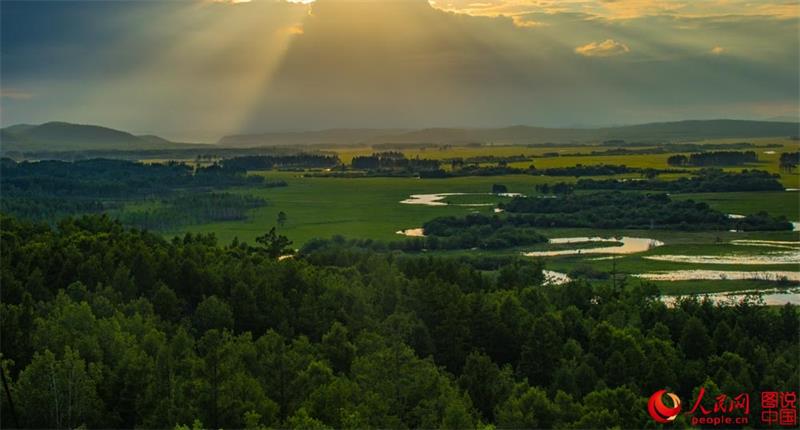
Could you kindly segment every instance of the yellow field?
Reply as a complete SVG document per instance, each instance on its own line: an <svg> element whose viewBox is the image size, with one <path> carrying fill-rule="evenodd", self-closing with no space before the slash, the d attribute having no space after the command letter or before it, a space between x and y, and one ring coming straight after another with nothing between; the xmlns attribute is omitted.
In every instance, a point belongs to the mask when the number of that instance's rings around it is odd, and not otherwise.
<svg viewBox="0 0 800 430"><path fill-rule="evenodd" d="M440 160L454 158L465 158L483 156L508 156L519 155L540 157L546 153L573 154L581 153L588 154L593 151L603 151L612 148L599 146L588 146L582 147L570 146L548 147L508 146L487 146L478 147L464 146L440 146L423 149L400 149L409 159L415 157ZM626 165L630 167L664 169L672 167L667 164L667 159L674 154L643 154L641 155L565 156L541 158L535 158L529 162L510 163L510 167L527 168L532 164L538 168L570 167L579 164L589 165L604 164ZM798 151L800 143L786 138L758 138L745 140L760 147L752 149L757 152L760 163L746 166L726 168L725 170L738 171L745 169L757 169L781 174L783 184L790 188L800 188L800 172L779 172L778 160L782 152ZM324 150L337 153L344 163L350 163L353 157L368 155L381 151L366 146L359 148L328 148ZM694 142L700 144L740 143L744 139L720 139ZM661 179L674 179L683 175L663 175ZM762 148L769 144L778 144L783 146L776 148Z"/></svg>

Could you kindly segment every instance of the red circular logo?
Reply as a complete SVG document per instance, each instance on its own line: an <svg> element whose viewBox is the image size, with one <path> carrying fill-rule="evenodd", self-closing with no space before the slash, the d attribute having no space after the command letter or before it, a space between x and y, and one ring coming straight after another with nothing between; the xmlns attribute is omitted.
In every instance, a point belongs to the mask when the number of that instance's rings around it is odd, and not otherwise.
<svg viewBox="0 0 800 430"><path fill-rule="evenodd" d="M658 423L668 423L673 421L678 415L681 409L681 402L677 395L669 393L665 390L659 390L650 397L648 404L648 411L651 417ZM665 395L671 399L673 405L671 408L664 403L664 397Z"/></svg>

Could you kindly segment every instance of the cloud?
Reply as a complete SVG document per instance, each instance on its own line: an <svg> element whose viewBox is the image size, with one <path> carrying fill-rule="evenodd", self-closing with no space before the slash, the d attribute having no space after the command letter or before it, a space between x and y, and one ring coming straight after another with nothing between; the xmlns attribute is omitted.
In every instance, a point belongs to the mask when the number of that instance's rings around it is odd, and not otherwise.
<svg viewBox="0 0 800 430"><path fill-rule="evenodd" d="M525 28L531 28L538 27L546 25L546 24L539 21L531 20L519 15L516 15L511 18L513 22L516 27Z"/></svg>
<svg viewBox="0 0 800 430"><path fill-rule="evenodd" d="M605 57L621 55L630 52L629 46L611 39L608 39L602 42L594 42L581 46L575 48L575 53L589 57Z"/></svg>
<svg viewBox="0 0 800 430"><path fill-rule="evenodd" d="M724 53L726 51L725 48L724 48L720 46L714 46L709 52L715 55L720 55Z"/></svg>
<svg viewBox="0 0 800 430"><path fill-rule="evenodd" d="M647 16L666 15L680 17L741 16L767 16L779 18L797 18L800 14L800 4L794 1L768 0L755 3L750 0L696 0L689 2L682 0L486 0L478 2L471 0L438 0L430 2L434 7L453 12L484 16L511 16L529 13L581 13L595 18L616 19L629 19Z"/></svg>
<svg viewBox="0 0 800 430"><path fill-rule="evenodd" d="M319 0L311 6L276 0L258 0L234 6L197 2L39 2L4 2L0 37L3 124L45 122L55 118L76 122L105 124L139 132L151 132L182 140L214 140L221 134L270 130L367 127L501 126L511 124L562 126L612 124L708 117L762 118L785 115L782 106L798 106L799 21L763 16L680 17L673 15L645 16L634 19L601 19L563 0L575 10L563 12L536 11L532 0L493 18L446 12L430 7L427 0ZM471 0L472 7L484 11L507 2L489 0ZM544 7L558 6L546 0L535 0ZM716 45L723 49L721 56L711 53Z"/></svg>
<svg viewBox="0 0 800 430"><path fill-rule="evenodd" d="M33 98L33 94L27 91L22 90L13 88L7 88L5 89L0 89L0 98L3 98L13 100L28 100Z"/></svg>

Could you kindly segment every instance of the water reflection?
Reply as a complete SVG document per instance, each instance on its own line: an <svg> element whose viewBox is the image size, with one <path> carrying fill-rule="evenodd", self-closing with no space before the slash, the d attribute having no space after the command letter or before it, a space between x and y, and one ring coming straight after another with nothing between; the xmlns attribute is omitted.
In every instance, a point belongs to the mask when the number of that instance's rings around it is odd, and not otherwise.
<svg viewBox="0 0 800 430"><path fill-rule="evenodd" d="M495 203L466 203L460 204L456 203L452 204L443 201L446 197L451 196L478 195L496 195L502 197L513 197L524 196L519 193L501 193L497 194L489 193L466 193L457 192L453 193L414 194L411 194L408 199L400 201L401 204L435 206L446 206L450 205L455 206L476 207L491 206L495 206Z"/></svg>
<svg viewBox="0 0 800 430"><path fill-rule="evenodd" d="M545 278L544 283L546 285L562 285L570 282L571 280L567 274L559 272L548 270L543 270L542 272Z"/></svg>
<svg viewBox="0 0 800 430"><path fill-rule="evenodd" d="M549 244L575 244L592 242L603 243L608 243L621 242L621 245L590 248L560 250L554 251L544 251L524 252L523 255L530 257L555 256L566 255L589 254L630 254L648 251L650 249L664 245L664 243L655 239L630 237L625 236L617 238L589 237L554 238L549 240Z"/></svg>
<svg viewBox="0 0 800 430"><path fill-rule="evenodd" d="M699 295L696 297L707 298L720 305L735 305L749 299L760 296L764 305L773 306L781 306L790 303L794 305L800 305L800 288L793 288L795 289L781 290L776 289L770 290L714 293ZM693 296L685 295L680 295L676 296L662 296L661 300L669 306L674 306L679 300Z"/></svg>
<svg viewBox="0 0 800 430"><path fill-rule="evenodd" d="M411 229L401 230L396 232L396 234L403 235L409 237L425 237L424 230L423 228L413 228Z"/></svg>
<svg viewBox="0 0 800 430"><path fill-rule="evenodd" d="M778 282L800 282L800 272L782 271L730 271L708 270L677 270L671 271L637 274L631 276L654 281L677 281L700 280L756 280Z"/></svg>

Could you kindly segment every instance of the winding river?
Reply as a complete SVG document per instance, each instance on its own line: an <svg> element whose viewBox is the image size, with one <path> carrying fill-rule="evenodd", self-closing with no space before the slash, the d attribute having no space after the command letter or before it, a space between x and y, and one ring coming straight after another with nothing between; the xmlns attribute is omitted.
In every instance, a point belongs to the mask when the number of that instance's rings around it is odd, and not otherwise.
<svg viewBox="0 0 800 430"><path fill-rule="evenodd" d="M615 246L599 246L595 248L574 249L547 251L543 251L523 252L523 255L530 257L541 257L571 255L586 254L631 254L648 251L650 249L664 245L664 243L655 239L631 237L624 236L620 238L587 237L554 238L549 240L549 244L574 244L591 242L604 243L610 243L621 242L623 245Z"/></svg>

